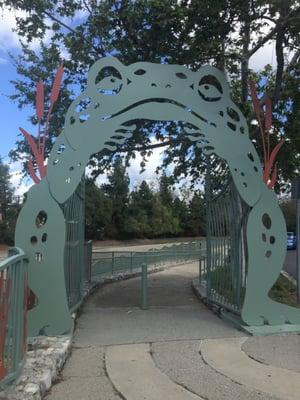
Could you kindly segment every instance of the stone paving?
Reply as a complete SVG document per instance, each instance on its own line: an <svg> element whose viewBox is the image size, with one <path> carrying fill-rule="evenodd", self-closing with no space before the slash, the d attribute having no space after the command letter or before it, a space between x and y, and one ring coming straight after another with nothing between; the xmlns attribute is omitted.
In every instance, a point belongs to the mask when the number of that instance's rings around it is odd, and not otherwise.
<svg viewBox="0 0 300 400"><path fill-rule="evenodd" d="M11 387L6 391L0 393L0 400L41 400L50 388L53 382L57 380L60 372L71 350L71 337L66 336L58 337L48 337L42 336L35 338L28 348L25 364L23 368L22 373L15 386Z"/></svg>

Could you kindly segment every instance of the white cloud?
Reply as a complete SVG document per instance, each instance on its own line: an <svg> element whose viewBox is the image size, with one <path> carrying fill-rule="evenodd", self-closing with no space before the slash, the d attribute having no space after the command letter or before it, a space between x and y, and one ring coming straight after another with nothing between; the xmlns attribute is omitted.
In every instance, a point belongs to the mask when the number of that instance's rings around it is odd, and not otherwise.
<svg viewBox="0 0 300 400"><path fill-rule="evenodd" d="M10 10L5 7L0 15L0 53L7 55L8 51L16 50L20 50L21 47L18 34L14 31L16 28L16 18L25 18L28 13L20 10ZM29 43L30 49L38 51L40 47L40 39L35 39ZM49 43L53 33L52 29L47 29L43 41L45 44ZM62 49L62 57L67 59L67 51L64 49ZM45 21L50 27L52 22L48 18ZM3 58L1 56L0 60Z"/></svg>
<svg viewBox="0 0 300 400"><path fill-rule="evenodd" d="M33 184L33 181L29 178L23 178L21 161L15 161L17 162L13 162L9 163L10 171L10 181L15 191L14 195L18 196L23 197L24 193L26 193Z"/></svg>
<svg viewBox="0 0 300 400"><path fill-rule="evenodd" d="M16 32L13 32L13 30L16 26L16 17L22 17L26 16L26 13L22 11L16 11L4 9L0 15L0 50L5 51L14 48L20 48L18 36Z"/></svg>
<svg viewBox="0 0 300 400"><path fill-rule="evenodd" d="M256 71L263 69L267 64L271 65L273 69L275 69L277 65L276 59L275 48L275 43L274 41L270 41L258 50L250 59L249 65L251 69L255 70Z"/></svg>
<svg viewBox="0 0 300 400"><path fill-rule="evenodd" d="M5 64L9 61L5 58L0 57L0 66L1 64Z"/></svg>
<svg viewBox="0 0 300 400"><path fill-rule="evenodd" d="M146 160L148 160L146 164L145 170L143 173L139 173L141 169L140 164L142 161L142 157L139 152L135 152L136 158L130 161L130 166L127 171L130 179L130 186L133 188L141 184L144 179L148 184L152 184L156 182L158 178L158 176L155 171L158 166L162 164L162 158L163 150L160 148L154 148L151 156Z"/></svg>

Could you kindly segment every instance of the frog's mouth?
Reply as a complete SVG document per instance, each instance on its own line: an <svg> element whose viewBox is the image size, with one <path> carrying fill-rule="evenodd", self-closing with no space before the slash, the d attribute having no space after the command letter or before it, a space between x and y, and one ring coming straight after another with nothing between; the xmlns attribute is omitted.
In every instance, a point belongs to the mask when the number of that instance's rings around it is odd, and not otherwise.
<svg viewBox="0 0 300 400"><path fill-rule="evenodd" d="M137 101L115 113L103 118L110 119L116 122L115 132L105 144L106 150L115 150L116 146L124 143L132 134L132 126L135 128L131 121L138 120L169 121L180 121L185 124L189 123L190 127L185 126L185 131L189 139L194 142L197 141L197 146L202 148L208 155L214 149L206 136L206 131L212 127L217 128L216 122L212 122L201 115L192 108L176 100L165 97L152 97Z"/></svg>
<svg viewBox="0 0 300 400"><path fill-rule="evenodd" d="M123 116L128 120L136 119L140 118L147 119L164 121L175 120L182 120L188 122L196 122L196 120L215 126L215 124L209 121L190 107L173 99L167 98L156 98L154 97L138 101L123 109L109 116L109 119L119 117L121 120Z"/></svg>

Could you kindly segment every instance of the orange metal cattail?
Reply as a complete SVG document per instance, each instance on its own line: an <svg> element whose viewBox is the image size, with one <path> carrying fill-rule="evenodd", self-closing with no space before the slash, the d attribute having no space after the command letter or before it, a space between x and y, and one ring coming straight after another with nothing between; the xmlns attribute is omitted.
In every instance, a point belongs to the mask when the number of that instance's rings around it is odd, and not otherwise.
<svg viewBox="0 0 300 400"><path fill-rule="evenodd" d="M62 64L58 67L58 68L51 91L50 100L53 105L55 103L57 99L59 94L62 77L64 72L64 68Z"/></svg>
<svg viewBox="0 0 300 400"><path fill-rule="evenodd" d="M36 114L39 121L43 118L44 112L44 83L41 81L37 83L36 88Z"/></svg>

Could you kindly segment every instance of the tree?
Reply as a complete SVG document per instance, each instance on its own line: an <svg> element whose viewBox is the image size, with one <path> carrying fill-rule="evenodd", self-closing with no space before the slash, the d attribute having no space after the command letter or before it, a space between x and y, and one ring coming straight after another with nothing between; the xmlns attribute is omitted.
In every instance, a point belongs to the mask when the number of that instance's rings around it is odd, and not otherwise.
<svg viewBox="0 0 300 400"><path fill-rule="evenodd" d="M9 166L3 163L1 157L0 159L0 220L5 221L7 218L8 213L10 208L12 204L13 192L10 181Z"/></svg>
<svg viewBox="0 0 300 400"><path fill-rule="evenodd" d="M149 237L153 236L153 234L149 222L152 212L154 197L154 195L146 181L142 181L139 187L131 193L130 198L127 216L125 223L126 236L133 238L135 237L140 238Z"/></svg>
<svg viewBox="0 0 300 400"><path fill-rule="evenodd" d="M164 173L160 176L159 181L159 193L161 200L162 204L168 207L172 207L174 194L173 196L173 181L172 177L169 177Z"/></svg>
<svg viewBox="0 0 300 400"><path fill-rule="evenodd" d="M112 202L110 198L104 193L103 189L99 188L93 181L92 179L86 179L85 191L86 191L85 211L86 229L86 236L88 239L101 240L105 238L110 231L110 227L112 215Z"/></svg>
<svg viewBox="0 0 300 400"><path fill-rule="evenodd" d="M178 235L181 236L187 236L189 235L188 224L187 226L189 219L189 209L188 205L185 201L180 199L179 197L175 197L173 204L173 214L179 221L180 227L179 225L179 230Z"/></svg>
<svg viewBox="0 0 300 400"><path fill-rule="evenodd" d="M4 164L0 157L0 243L4 243L12 245L14 240L14 229L18 213L20 207L18 203L13 202L13 196L14 192L10 182L10 178L9 169L8 165Z"/></svg>
<svg viewBox="0 0 300 400"><path fill-rule="evenodd" d="M189 205L189 211L188 220L186 226L186 236L206 236L206 218L205 203L202 195L198 193L195 193Z"/></svg>
<svg viewBox="0 0 300 400"><path fill-rule="evenodd" d="M122 237L124 230L125 220L125 216L127 211L129 198L129 178L124 165L121 157L116 157L113 162L111 170L108 174L108 183L101 186L109 198L111 202L112 206L111 222L110 227L106 228L110 230L110 235L113 237Z"/></svg>
<svg viewBox="0 0 300 400"><path fill-rule="evenodd" d="M296 201L294 200L286 200L280 203L280 207L284 215L286 222L287 227L287 231L288 231L296 232Z"/></svg>
<svg viewBox="0 0 300 400"><path fill-rule="evenodd" d="M267 92L272 99L275 124L273 139L275 144L283 134L287 141L278 159L280 180L287 180L294 176L300 165L299 157L300 143L295 137L299 129L299 72L300 49L299 41L300 5L299 0L217 0L212 2L203 0L148 0L104 0L100 2L75 0L0 0L0 5L26 11L25 16L17 19L17 31L22 39L23 54L15 60L20 79L13 81L16 92L11 97L21 106L34 103L34 83L41 79L51 84L53 73L60 61L60 46L69 53L70 58L64 62L66 74L61 99L54 111L47 150L51 147L53 139L62 129L65 112L74 94L74 88L84 88L87 71L93 62L107 54L115 54L126 64L141 60L145 61L183 64L194 70L207 62L227 71L233 87L233 96L250 122L253 116L247 94L250 74L260 83L262 92ZM138 121L133 137L120 146L117 152L127 152L129 160L137 149L142 152L144 163L152 149L159 146L167 148L163 166L175 165L174 178L190 175L195 182L205 173L206 157L186 138L183 124L144 122ZM263 45L274 39L277 70L266 69L260 74L256 74L248 67L251 59ZM115 155L105 157L101 154L94 157L92 163L95 178ZM38 38L43 42L49 27L53 32L49 45L42 42L40 53L31 50L25 42ZM16 158L27 149L25 142L21 139L12 155ZM257 130L252 126L250 134L260 150L261 145ZM150 142L154 135L158 143ZM75 25L67 21L76 20ZM80 11L81 18L75 18Z"/></svg>

